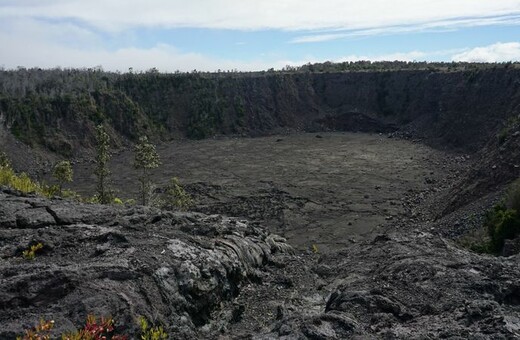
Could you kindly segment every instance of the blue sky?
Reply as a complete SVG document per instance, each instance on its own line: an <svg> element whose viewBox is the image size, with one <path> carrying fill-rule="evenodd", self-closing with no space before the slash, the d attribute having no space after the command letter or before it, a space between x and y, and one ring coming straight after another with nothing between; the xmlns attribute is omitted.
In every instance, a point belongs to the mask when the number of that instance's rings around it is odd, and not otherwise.
<svg viewBox="0 0 520 340"><path fill-rule="evenodd" d="M0 0L0 65L6 68L27 67L91 67L100 65L107 70L145 70L155 67L165 72L197 70L213 71L220 69L258 70L312 62L357 60L496 61L520 60L520 0L366 0L362 1L334 0L309 1L305 0L192 0L188 1L166 0L139 1L135 0Z"/></svg>

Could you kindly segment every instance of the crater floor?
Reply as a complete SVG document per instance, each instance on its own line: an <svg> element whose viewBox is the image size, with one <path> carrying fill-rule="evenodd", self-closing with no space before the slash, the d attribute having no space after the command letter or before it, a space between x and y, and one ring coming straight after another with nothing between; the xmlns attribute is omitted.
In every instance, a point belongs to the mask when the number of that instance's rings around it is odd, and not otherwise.
<svg viewBox="0 0 520 340"><path fill-rule="evenodd" d="M300 249L308 249L315 244L322 253L338 249L387 227L398 228L401 221L412 222L417 215L409 198L418 194L437 191L444 181L455 171L451 161L455 156L409 141L389 138L385 135L356 133L307 133L256 138L227 138L196 141L174 141L157 146L163 165L152 174L158 187L166 184L171 177L177 176L197 202L194 210L206 213L215 213L246 218L260 223L274 232L285 236L290 244ZM136 197L138 176L132 166L133 160L132 150L125 150L113 156L113 186L123 198ZM84 194L92 194L95 181L91 163L78 163L76 167L73 188Z"/></svg>

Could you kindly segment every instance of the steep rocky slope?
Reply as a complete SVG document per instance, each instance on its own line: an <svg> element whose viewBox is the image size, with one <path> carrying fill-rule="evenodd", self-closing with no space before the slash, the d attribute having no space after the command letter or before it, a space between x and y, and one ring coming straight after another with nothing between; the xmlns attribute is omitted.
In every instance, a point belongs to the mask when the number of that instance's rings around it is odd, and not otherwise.
<svg viewBox="0 0 520 340"><path fill-rule="evenodd" d="M505 124L504 128L499 132L497 137L489 139L484 147L482 148L472 156L474 160L473 164L461 178L457 184L440 200L438 215L442 215L456 211L459 208L490 193L503 190L506 185L520 177L520 114L508 120Z"/></svg>
<svg viewBox="0 0 520 340"><path fill-rule="evenodd" d="M202 138L220 134L256 135L287 131L318 130L344 130L378 132L387 132L399 129L440 147L476 151L501 129L507 118L517 115L520 109L520 70L515 68L488 68L449 72L436 70L325 73L205 74L117 74L94 71L63 71L25 70L0 72L0 115L2 123L21 140L34 145L42 145L51 150L70 155L80 146L89 147L93 142L93 126L105 121L110 126L116 145L144 133L170 138L178 136Z"/></svg>

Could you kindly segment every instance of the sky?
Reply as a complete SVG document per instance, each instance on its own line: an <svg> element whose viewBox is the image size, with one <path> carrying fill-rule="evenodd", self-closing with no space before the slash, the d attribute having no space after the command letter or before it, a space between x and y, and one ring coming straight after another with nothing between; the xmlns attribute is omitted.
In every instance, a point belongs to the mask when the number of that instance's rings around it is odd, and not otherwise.
<svg viewBox="0 0 520 340"><path fill-rule="evenodd" d="M520 0L242 0L0 0L0 67L9 69L18 67L67 68L101 67L105 70L126 72L131 68L135 71L144 71L155 68L162 72L235 70L252 71L326 61L337 62L363 60L446 61L466 61L489 62L520 61Z"/></svg>

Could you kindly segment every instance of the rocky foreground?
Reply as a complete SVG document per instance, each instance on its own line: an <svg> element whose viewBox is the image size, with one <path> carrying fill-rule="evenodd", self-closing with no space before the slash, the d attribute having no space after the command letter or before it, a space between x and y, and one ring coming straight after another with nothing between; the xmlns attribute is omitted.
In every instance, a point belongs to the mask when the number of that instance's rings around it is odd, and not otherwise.
<svg viewBox="0 0 520 340"><path fill-rule="evenodd" d="M473 254L442 238L419 230L378 235L365 242L354 243L342 250L323 255L310 253L297 254L279 237L268 233L259 225L223 216L194 213L166 212L144 207L120 207L79 204L59 199L49 200L2 190L0 196L0 339L11 339L36 323L41 317L55 320L56 332L78 328L89 313L114 316L119 333L137 337L136 320L140 315L165 326L172 338L341 339L432 339L437 338L470 339L511 339L520 337L520 254L506 258ZM33 260L23 259L22 252L40 241L44 245Z"/></svg>
<svg viewBox="0 0 520 340"><path fill-rule="evenodd" d="M362 339L517 339L520 335L520 257L501 258L472 254L439 237L426 233L419 232L408 236L396 234L376 236L371 242L356 244L343 251L321 257L313 270L321 280L328 282L326 289L330 293L319 314L307 315L301 310L289 313L271 327L271 332L264 336L256 336L261 339L284 337L290 338L333 339L355 338Z"/></svg>
<svg viewBox="0 0 520 340"><path fill-rule="evenodd" d="M142 316L166 326L169 333L186 338L204 337L221 328L233 318L233 307L229 305L230 314L214 320L211 315L214 311L221 309L238 295L243 281L254 279L260 269L276 260L273 256L277 253L290 251L290 247L280 239L244 222L235 219L191 213L170 213L142 207L123 208L78 204L60 200L49 200L33 197L22 197L4 190L0 195L0 252L1 256L0 277L0 338L12 339L24 329L34 325L41 317L55 320L56 331L71 330L83 323L88 313L113 316L119 326L121 333L136 335L138 317ZM44 246L32 261L22 258L22 251L39 242Z"/></svg>

